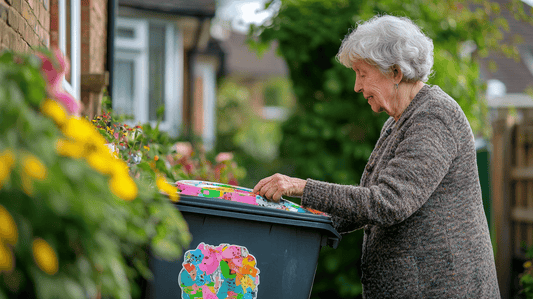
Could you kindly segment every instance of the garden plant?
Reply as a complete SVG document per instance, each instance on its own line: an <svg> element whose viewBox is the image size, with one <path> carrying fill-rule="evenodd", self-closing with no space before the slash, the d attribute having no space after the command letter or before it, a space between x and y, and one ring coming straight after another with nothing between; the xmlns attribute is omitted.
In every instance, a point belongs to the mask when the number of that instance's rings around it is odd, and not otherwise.
<svg viewBox="0 0 533 299"><path fill-rule="evenodd" d="M117 124L112 118L113 113L110 109L93 121L80 116L81 104L62 89L63 78L69 66L59 51L43 49L33 54L23 54L6 51L0 53L0 298L138 298L142 293L143 281L152 277L148 264L150 258L178 260L191 240L187 225L172 202L179 200L173 181L180 179L236 180L243 175L228 152L217 155L218 162L211 162L202 151L196 150L188 143L173 143L162 133L148 125L139 125L132 128Z"/></svg>

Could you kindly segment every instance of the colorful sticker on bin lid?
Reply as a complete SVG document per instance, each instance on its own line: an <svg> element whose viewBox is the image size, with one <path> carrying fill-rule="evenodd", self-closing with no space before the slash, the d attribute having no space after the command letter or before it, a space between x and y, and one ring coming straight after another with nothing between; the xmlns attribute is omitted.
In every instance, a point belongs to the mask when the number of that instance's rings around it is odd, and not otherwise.
<svg viewBox="0 0 533 299"><path fill-rule="evenodd" d="M189 299L197 298L210 299L235 299L239 298L246 299L257 299L259 280L259 271L255 257L249 253L246 247L237 245L221 244L217 246L206 244L201 242L195 250L189 250L185 253L182 265L183 267L179 275L179 282L182 292L182 299Z"/></svg>
<svg viewBox="0 0 533 299"><path fill-rule="evenodd" d="M217 198L237 202L283 210L302 213L310 213L318 215L329 216L325 213L312 209L302 207L292 202L282 198L279 203L272 202L267 200L261 196L254 193L252 189L224 184L219 183L193 180L182 180L182 181L175 182L180 194L210 198Z"/></svg>

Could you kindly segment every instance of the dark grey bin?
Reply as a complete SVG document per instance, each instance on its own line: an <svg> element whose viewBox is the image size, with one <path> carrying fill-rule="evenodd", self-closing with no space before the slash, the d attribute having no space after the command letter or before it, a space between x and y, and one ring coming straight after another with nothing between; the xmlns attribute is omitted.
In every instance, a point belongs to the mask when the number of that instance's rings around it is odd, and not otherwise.
<svg viewBox="0 0 533 299"><path fill-rule="evenodd" d="M180 200L176 205L187 222L193 238L189 249L194 250L202 242L210 245L235 244L246 247L249 253L255 257L259 271L259 281L255 298L266 299L308 299L311 292L321 246L328 245L335 249L342 238L334 228L329 217L307 213L297 213L218 199L181 195ZM178 262L169 262L153 258L149 264L155 278L148 283L145 293L148 299L166 299L183 298L178 276L182 269L183 257Z"/></svg>

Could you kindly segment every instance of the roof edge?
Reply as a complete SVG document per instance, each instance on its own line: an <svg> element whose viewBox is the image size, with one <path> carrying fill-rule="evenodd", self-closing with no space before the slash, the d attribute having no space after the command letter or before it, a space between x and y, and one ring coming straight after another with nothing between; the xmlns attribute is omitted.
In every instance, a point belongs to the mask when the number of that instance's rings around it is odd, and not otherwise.
<svg viewBox="0 0 533 299"><path fill-rule="evenodd" d="M167 9L156 7L147 6L139 5L123 4L119 4L120 7L124 7L153 12L164 13L173 15L186 16L205 18L213 18L215 15L215 11L211 12L211 11L200 10L184 9Z"/></svg>

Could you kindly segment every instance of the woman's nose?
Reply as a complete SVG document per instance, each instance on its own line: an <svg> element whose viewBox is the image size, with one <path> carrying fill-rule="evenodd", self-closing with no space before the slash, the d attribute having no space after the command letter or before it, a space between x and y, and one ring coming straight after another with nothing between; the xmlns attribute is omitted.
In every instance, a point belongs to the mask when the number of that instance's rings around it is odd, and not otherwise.
<svg viewBox="0 0 533 299"><path fill-rule="evenodd" d="M362 85L359 80L356 79L355 82L354 87L354 91L360 93L358 92L362 92L362 88L361 84Z"/></svg>

